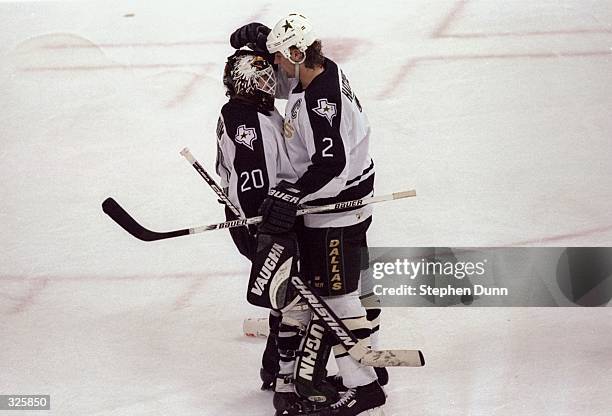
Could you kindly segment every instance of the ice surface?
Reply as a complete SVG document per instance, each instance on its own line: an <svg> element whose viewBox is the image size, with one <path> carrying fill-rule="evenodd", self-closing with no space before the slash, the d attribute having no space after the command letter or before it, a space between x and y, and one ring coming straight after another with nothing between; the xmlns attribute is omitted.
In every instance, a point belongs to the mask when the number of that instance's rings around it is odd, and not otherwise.
<svg viewBox="0 0 612 416"><path fill-rule="evenodd" d="M224 219L216 198L178 152L187 145L204 166L213 168L216 118L224 99L221 76L230 31L254 19L271 25L296 4L236 0L219 2L0 2L0 132L2 249L0 255L0 393L51 393L53 415L271 415L271 394L258 391L258 369L262 342L241 336L242 318L265 314L243 300L248 267L223 231L146 244L130 237L101 213L100 202L112 195L148 228L166 230L211 223ZM609 1L558 0L501 2L485 0L334 2L315 0L298 6L315 23L327 54L341 64L373 125L372 151L377 167L377 194L415 188L419 197L386 204L375 216L368 240L372 246L612 245L612 7ZM382 329L383 348L416 347L424 350L429 364L423 369L392 369L387 415L607 415L612 404L608 390L612 382L612 324L610 309L538 309L400 308L384 310Z"/></svg>

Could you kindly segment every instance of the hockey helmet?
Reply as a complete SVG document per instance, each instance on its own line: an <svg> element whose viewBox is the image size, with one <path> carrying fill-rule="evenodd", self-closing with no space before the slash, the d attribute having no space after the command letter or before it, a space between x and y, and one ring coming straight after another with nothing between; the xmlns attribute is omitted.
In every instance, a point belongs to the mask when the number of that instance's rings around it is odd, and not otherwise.
<svg viewBox="0 0 612 416"><path fill-rule="evenodd" d="M225 67L224 72L223 82L227 90L226 94L231 98L237 97L243 100L257 105L258 109L270 111L274 108L274 99L276 87L276 79L273 67L267 59L265 55L254 51L246 50L237 50L234 54L228 57Z"/></svg>
<svg viewBox="0 0 612 416"><path fill-rule="evenodd" d="M313 29L312 25L304 15L292 13L278 22L271 31L268 36L266 45L269 52L273 54L280 51L284 57L297 64L302 63L305 58L306 49L317 39ZM291 47L294 47L304 54L304 58L299 62L295 62L291 57Z"/></svg>

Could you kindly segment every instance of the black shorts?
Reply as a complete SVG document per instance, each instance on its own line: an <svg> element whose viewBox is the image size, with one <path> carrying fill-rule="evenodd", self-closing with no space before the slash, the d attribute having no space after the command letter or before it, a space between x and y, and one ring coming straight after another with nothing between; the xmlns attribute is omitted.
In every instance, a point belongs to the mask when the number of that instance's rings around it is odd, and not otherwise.
<svg viewBox="0 0 612 416"><path fill-rule="evenodd" d="M366 233L371 223L371 217L361 223L346 227L312 228L301 226L296 227L298 236L300 255L300 273L303 279L307 281L319 296L336 296L350 293L358 289L361 270L367 269L368 257Z"/></svg>

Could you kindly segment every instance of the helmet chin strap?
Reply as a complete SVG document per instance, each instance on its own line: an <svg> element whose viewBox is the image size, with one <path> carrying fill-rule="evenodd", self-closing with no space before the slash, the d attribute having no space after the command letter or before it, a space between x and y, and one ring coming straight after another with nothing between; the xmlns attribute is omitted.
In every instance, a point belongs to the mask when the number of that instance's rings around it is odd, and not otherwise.
<svg viewBox="0 0 612 416"><path fill-rule="evenodd" d="M289 55L288 60L294 64L294 74L295 78L299 80L299 66L304 62L306 58L306 54L304 52L300 52L302 53L302 59L298 61L294 61Z"/></svg>
<svg viewBox="0 0 612 416"><path fill-rule="evenodd" d="M294 74L295 78L299 80L299 70L300 64L296 63L294 63Z"/></svg>

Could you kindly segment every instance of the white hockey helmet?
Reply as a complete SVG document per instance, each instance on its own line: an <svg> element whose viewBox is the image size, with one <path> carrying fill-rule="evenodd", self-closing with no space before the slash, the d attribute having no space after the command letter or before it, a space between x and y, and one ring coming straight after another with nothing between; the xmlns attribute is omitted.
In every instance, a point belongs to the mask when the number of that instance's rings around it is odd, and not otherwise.
<svg viewBox="0 0 612 416"><path fill-rule="evenodd" d="M304 15L293 13L281 19L274 27L268 36L266 45L269 52L273 54L280 51L284 57L297 64L302 63L305 58L306 49L316 40L312 25ZM304 58L299 62L295 62L291 57L291 47L294 47L304 54Z"/></svg>

